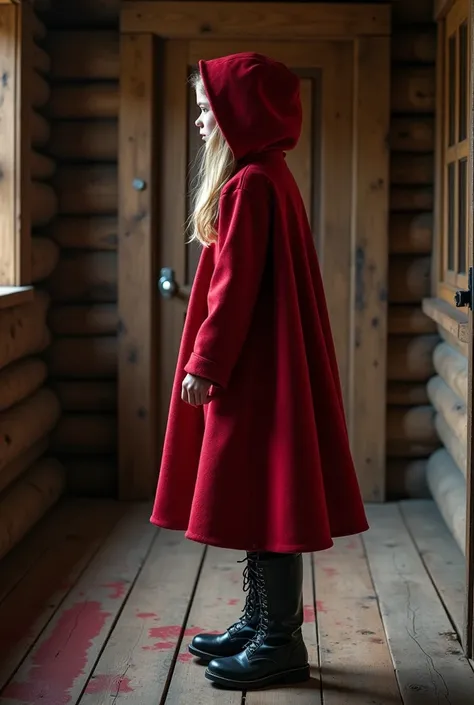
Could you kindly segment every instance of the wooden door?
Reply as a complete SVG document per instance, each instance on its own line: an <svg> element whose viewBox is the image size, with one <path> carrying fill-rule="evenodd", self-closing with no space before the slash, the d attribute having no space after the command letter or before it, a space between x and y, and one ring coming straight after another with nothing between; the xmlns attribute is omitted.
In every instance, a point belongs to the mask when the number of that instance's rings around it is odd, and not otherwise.
<svg viewBox="0 0 474 705"><path fill-rule="evenodd" d="M298 147L286 157L302 192L320 258L340 370L350 437L365 500L381 500L384 496L385 458L385 377L387 254L387 138L389 115L389 56L388 23L370 24L367 16L374 17L374 6L364 6L351 27L347 12L354 19L354 6L340 6L330 19L328 6L286 5L287 17L280 17L277 31L271 23L272 7L252 2L252 11L258 12L260 30L255 38L255 26L235 3L219 4L215 36L211 36L216 3L124 3L122 45L123 73L135 73L135 80L122 81L129 94L121 96L121 224L127 248L120 259L124 266L137 258L132 249L129 223L144 213L137 205L137 193L152 211L147 213L148 246L140 255L148 275L155 276L153 305L153 320L157 330L152 357L146 357L146 364L157 363L148 373L160 395L152 423L148 416L145 430L126 403L131 392L137 405L131 375L143 383L146 378L127 362L127 340L140 336L148 347L154 333L143 334L143 321L130 321L133 311L127 302L138 298L129 294L130 278L118 283L121 321L128 320L121 343L120 369L126 378L121 383L121 441L127 446L121 458L123 495L145 496L146 474L133 459L130 447L137 447L139 435L147 437L151 459L157 459L166 421L178 350L198 253L186 243L185 224L189 209L190 168L197 144L194 123L197 113L187 80L199 61L241 51L258 51L284 62L302 77L303 131ZM138 134L148 136L151 155L157 145L157 162L145 166L151 187L140 191L142 178L135 165L144 166L138 153ZM131 109L152 91L152 86L159 86L157 100L148 110ZM353 29L369 34L374 25L383 36L358 36ZM144 31L146 27L167 41L158 42ZM148 390L146 407L156 403ZM150 446L149 437L153 430L156 443ZM143 226L140 216L136 227L140 234ZM140 75L138 64L141 60L146 66ZM202 24L195 28L196 11ZM210 12L208 26L202 18ZM143 314L148 327L153 321ZM132 425L138 435L132 440Z"/></svg>

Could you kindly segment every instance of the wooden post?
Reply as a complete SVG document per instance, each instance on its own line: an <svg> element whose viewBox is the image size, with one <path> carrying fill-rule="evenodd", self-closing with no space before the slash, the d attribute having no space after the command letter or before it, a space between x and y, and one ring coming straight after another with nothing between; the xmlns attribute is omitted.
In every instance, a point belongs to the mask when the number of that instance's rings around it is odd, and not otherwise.
<svg viewBox="0 0 474 705"><path fill-rule="evenodd" d="M2 128L0 147L0 160L2 175L0 182L0 286L18 286L30 283L31 254L30 191L30 156L31 144L30 125L32 102L32 86L33 10L29 4L17 5L0 3L0 67L3 79L0 91L0 121Z"/></svg>
<svg viewBox="0 0 474 705"><path fill-rule="evenodd" d="M158 473L157 412L158 389L157 360L157 261L156 250L158 243L154 208L159 194L154 169L157 162L154 140L157 119L155 98L156 72L156 39L150 34L121 35L121 73L119 143L120 162L119 171L119 241L118 274L119 346L118 356L119 373L119 498L130 500L146 499L152 495Z"/></svg>

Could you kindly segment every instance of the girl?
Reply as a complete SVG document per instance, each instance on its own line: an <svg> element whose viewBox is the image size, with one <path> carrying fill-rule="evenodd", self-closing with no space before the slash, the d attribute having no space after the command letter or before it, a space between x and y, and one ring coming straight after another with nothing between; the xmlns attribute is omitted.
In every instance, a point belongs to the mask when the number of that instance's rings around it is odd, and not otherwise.
<svg viewBox="0 0 474 705"><path fill-rule="evenodd" d="M368 528L349 446L338 372L323 288L311 231L297 185L285 161L285 151L294 148L300 135L302 116L298 78L282 64L256 53L242 53L200 63L195 85L201 114L196 124L205 143L200 180L192 221L194 238L203 245L181 343L152 522L161 527L186 531L186 537L204 544L247 551L244 587L248 592L243 616L222 634L195 636L189 651L209 663L205 674L211 681L231 688L250 689L282 682L295 682L309 678L308 654L302 638L302 553L331 548L333 537L360 533Z"/></svg>

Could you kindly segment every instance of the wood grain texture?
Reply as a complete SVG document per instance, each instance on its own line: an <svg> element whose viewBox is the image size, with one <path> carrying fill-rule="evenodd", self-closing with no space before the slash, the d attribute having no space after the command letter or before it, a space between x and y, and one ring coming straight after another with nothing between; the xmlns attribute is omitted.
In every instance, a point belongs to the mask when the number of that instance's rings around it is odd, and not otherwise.
<svg viewBox="0 0 474 705"><path fill-rule="evenodd" d="M424 705L438 705L443 700L461 705L468 705L474 686L474 674L467 661L462 658L462 653L451 624L413 542L406 529L398 507L394 505L382 507L372 505L367 509L371 530L363 537L394 663L404 705L419 705L421 691Z"/></svg>

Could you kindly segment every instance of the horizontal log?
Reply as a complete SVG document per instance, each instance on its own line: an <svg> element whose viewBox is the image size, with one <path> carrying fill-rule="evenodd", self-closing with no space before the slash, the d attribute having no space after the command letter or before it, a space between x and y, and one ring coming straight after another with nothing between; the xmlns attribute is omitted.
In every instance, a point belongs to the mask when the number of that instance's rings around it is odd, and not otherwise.
<svg viewBox="0 0 474 705"><path fill-rule="evenodd" d="M63 216L52 223L49 230L51 236L63 249L100 250L116 250L118 242L118 225L117 218L113 216L81 217L71 217Z"/></svg>
<svg viewBox="0 0 474 705"><path fill-rule="evenodd" d="M117 386L116 381L82 381L60 381L53 384L52 388L59 398L63 411L70 412L117 412Z"/></svg>
<svg viewBox="0 0 474 705"><path fill-rule="evenodd" d="M46 26L42 20L38 16L35 12L30 14L31 29L34 40L41 43L47 36L47 31Z"/></svg>
<svg viewBox="0 0 474 705"><path fill-rule="evenodd" d="M467 405L468 401L468 359L454 349L447 343L443 341L438 344L434 350L433 357L434 367L437 373L461 400Z"/></svg>
<svg viewBox="0 0 474 705"><path fill-rule="evenodd" d="M48 44L52 59L52 75L55 79L68 80L104 80L119 79L119 42L120 36L117 31L98 30L64 31L50 32Z"/></svg>
<svg viewBox="0 0 474 705"><path fill-rule="evenodd" d="M417 212L432 211L434 204L434 193L432 187L414 186L409 187L395 186L390 189L390 210L393 212Z"/></svg>
<svg viewBox="0 0 474 705"><path fill-rule="evenodd" d="M51 67L51 57L44 49L34 42L33 44L32 59L32 63L33 67L38 73L46 75L50 73Z"/></svg>
<svg viewBox="0 0 474 705"><path fill-rule="evenodd" d="M399 501L407 498L426 499L431 497L426 478L427 462L425 459L416 459L390 458L387 460L386 483L387 501Z"/></svg>
<svg viewBox="0 0 474 705"><path fill-rule="evenodd" d="M410 406L425 405L429 403L426 386L426 383L397 382L389 381L387 385L387 404L394 406Z"/></svg>
<svg viewBox="0 0 474 705"><path fill-rule="evenodd" d="M18 457L0 470L0 492L10 485L35 463L39 458L45 454L48 448L49 438L45 437L37 442Z"/></svg>
<svg viewBox="0 0 474 705"><path fill-rule="evenodd" d="M51 90L48 82L36 71L32 69L32 77L30 83L30 87L31 105L35 108L43 108L48 102L51 95Z"/></svg>
<svg viewBox="0 0 474 705"><path fill-rule="evenodd" d="M443 449L439 449L429 458L427 466L427 482L434 500L448 527L464 554L465 552L466 510L466 483L462 474L447 451Z"/></svg>
<svg viewBox="0 0 474 705"><path fill-rule="evenodd" d="M7 490L0 500L0 558L6 555L21 539L59 499L65 488L65 474L64 467L56 459L48 458L39 461L22 477L20 481Z"/></svg>
<svg viewBox="0 0 474 705"><path fill-rule="evenodd" d="M44 293L36 290L34 300L30 303L0 310L0 370L12 362L21 358L41 352L44 348L46 337L46 315L49 302L49 297Z"/></svg>
<svg viewBox="0 0 474 705"><path fill-rule="evenodd" d="M57 453L98 454L110 454L116 452L117 442L117 419L116 415L94 414L80 414L64 413L57 426L51 435L50 443L52 451Z"/></svg>
<svg viewBox="0 0 474 705"><path fill-rule="evenodd" d="M392 17L395 24L408 24L410 25L420 23L420 24L431 23L433 20L433 1L431 0L403 0L396 0L392 5Z"/></svg>
<svg viewBox="0 0 474 705"><path fill-rule="evenodd" d="M32 263L31 278L33 283L41 281L51 275L59 261L60 253L59 247L52 239L44 237L33 237L31 240L31 247Z"/></svg>
<svg viewBox="0 0 474 705"><path fill-rule="evenodd" d="M433 22L430 27L416 28L397 28L391 38L392 62L415 63L424 63L431 64L435 62L436 58L436 27Z"/></svg>
<svg viewBox="0 0 474 705"><path fill-rule="evenodd" d="M115 379L117 375L117 337L92 337L88 338L82 337L58 338L53 340L52 344L46 352L46 356L51 377L58 379Z"/></svg>
<svg viewBox="0 0 474 705"><path fill-rule="evenodd" d="M63 161L117 161L118 155L118 120L83 120L81 121L71 121L55 122L53 126L49 150L53 156Z"/></svg>
<svg viewBox="0 0 474 705"><path fill-rule="evenodd" d="M468 349L468 343L460 340L457 335L455 335L450 331L446 330L442 325L438 324L437 326L439 335L441 339L448 343L448 345L458 352L463 356L467 358L469 350Z"/></svg>
<svg viewBox="0 0 474 705"><path fill-rule="evenodd" d="M405 407L387 407L387 423L386 448L387 456L408 458L425 457L441 445L434 426L434 410L430 405L425 406Z"/></svg>
<svg viewBox="0 0 474 705"><path fill-rule="evenodd" d="M388 333L394 335L413 335L420 334L435 333L437 329L435 322L425 315L420 305L396 305L394 304L389 306L388 313Z"/></svg>
<svg viewBox="0 0 474 705"><path fill-rule="evenodd" d="M389 240L390 254L426 254L431 253L433 242L433 218L432 213L392 213L390 217L389 226Z"/></svg>
<svg viewBox="0 0 474 705"><path fill-rule="evenodd" d="M403 304L418 303L425 297L429 296L431 289L431 257L421 256L395 256L390 259L389 274L389 299L390 303Z"/></svg>
<svg viewBox="0 0 474 705"><path fill-rule="evenodd" d="M432 154L411 154L399 152L392 152L390 163L390 178L392 186L410 186L431 185L434 181L434 158Z"/></svg>
<svg viewBox="0 0 474 705"><path fill-rule="evenodd" d="M66 469L67 483L67 489L70 494L82 497L117 497L118 473L118 462L115 456L89 456L81 457L76 455L62 457Z"/></svg>
<svg viewBox="0 0 474 705"><path fill-rule="evenodd" d="M455 434L443 416L438 412L435 416L435 427L439 437L443 444L462 473L466 478L467 474L467 447Z"/></svg>
<svg viewBox="0 0 474 705"><path fill-rule="evenodd" d="M391 121L390 134L390 146L392 151L407 152L432 152L435 148L435 122L434 117L420 117L416 116L410 117L394 116Z"/></svg>
<svg viewBox="0 0 474 705"><path fill-rule="evenodd" d="M59 85L55 87L48 105L48 114L55 119L109 119L118 117L119 109L119 91L118 82L105 82L101 83L70 85Z"/></svg>
<svg viewBox="0 0 474 705"><path fill-rule="evenodd" d="M47 374L47 368L45 362L39 358L29 357L28 358L17 361L0 370L0 412L7 410L15 404L30 396L40 388L46 380Z"/></svg>
<svg viewBox="0 0 474 705"><path fill-rule="evenodd" d="M56 168L56 164L54 160L44 155L32 150L30 154L30 161L31 175L32 179L42 181L50 178L54 175Z"/></svg>
<svg viewBox="0 0 474 705"><path fill-rule="evenodd" d="M465 405L460 399L440 377L436 375L430 379L427 385L428 395L431 403L438 413L442 415L447 424L463 446L467 448L467 410Z"/></svg>
<svg viewBox="0 0 474 705"><path fill-rule="evenodd" d="M392 113L420 113L427 114L435 112L435 68L430 66L395 66L392 71L391 92L391 107Z"/></svg>
<svg viewBox="0 0 474 705"><path fill-rule="evenodd" d="M118 205L118 180L117 167L113 165L95 165L86 166L68 165L70 166L59 166L54 183L58 196L60 213L67 215L108 215L116 213Z"/></svg>
<svg viewBox="0 0 474 705"><path fill-rule="evenodd" d="M120 0L68 0L66 5L63 0L53 0L51 12L47 15L48 27L72 28L79 27L117 27L119 18L120 4Z"/></svg>
<svg viewBox="0 0 474 705"><path fill-rule="evenodd" d="M38 441L50 433L57 423L60 416L60 406L57 397L50 389L42 388L30 397L0 414L0 469L12 461Z"/></svg>
<svg viewBox="0 0 474 705"><path fill-rule="evenodd" d="M80 252L70 251L63 254L58 265L49 279L46 286L52 297L57 302L115 302L117 298L117 255L113 252Z"/></svg>
<svg viewBox="0 0 474 705"><path fill-rule="evenodd" d="M58 199L54 189L50 185L34 180L31 184L31 216L33 227L39 227L48 224L56 215L58 211Z"/></svg>
<svg viewBox="0 0 474 705"><path fill-rule="evenodd" d="M54 305L50 310L48 316L48 325L53 335L66 336L87 336L116 335L118 324L118 313L116 304L91 304L89 305Z"/></svg>
<svg viewBox="0 0 474 705"><path fill-rule="evenodd" d="M49 121L32 109L30 121L30 125L32 145L39 147L43 147L48 141L50 137L50 131L51 129Z"/></svg>
<svg viewBox="0 0 474 705"><path fill-rule="evenodd" d="M422 335L413 337L405 336L390 336L388 342L387 365L387 378L391 381L406 381L421 382L426 381L434 374L433 357L433 351L439 340L438 335Z"/></svg>
<svg viewBox="0 0 474 705"><path fill-rule="evenodd" d="M35 11L41 13L50 12L52 7L52 0L35 0Z"/></svg>

